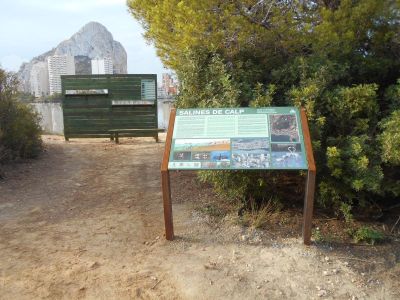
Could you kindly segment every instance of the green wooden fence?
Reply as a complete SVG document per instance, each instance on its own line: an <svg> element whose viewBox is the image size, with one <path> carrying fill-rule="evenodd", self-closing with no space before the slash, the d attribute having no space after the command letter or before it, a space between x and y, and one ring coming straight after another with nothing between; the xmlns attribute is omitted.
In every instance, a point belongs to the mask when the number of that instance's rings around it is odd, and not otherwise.
<svg viewBox="0 0 400 300"><path fill-rule="evenodd" d="M158 140L157 125L157 76L154 74L120 74L118 75L67 75L61 76L63 101L64 133L66 139L78 137L112 137L111 130L124 130L118 136L148 136L153 137Z"/></svg>

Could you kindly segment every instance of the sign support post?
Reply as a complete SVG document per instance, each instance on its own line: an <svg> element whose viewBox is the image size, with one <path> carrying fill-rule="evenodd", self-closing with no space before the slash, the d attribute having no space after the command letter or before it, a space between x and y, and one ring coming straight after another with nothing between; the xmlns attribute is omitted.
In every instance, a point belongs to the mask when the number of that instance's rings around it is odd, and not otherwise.
<svg viewBox="0 0 400 300"><path fill-rule="evenodd" d="M172 108L170 115L169 124L166 139L165 149L161 166L161 176L163 203L166 238L168 240L173 240L174 238L173 220L171 196L170 179L168 167L168 163L170 154L172 139L173 131L175 122L176 110Z"/></svg>
<svg viewBox="0 0 400 300"><path fill-rule="evenodd" d="M316 176L316 168L313 153L308 123L305 109L301 108L300 113L301 131L303 134L305 152L308 164L307 167L307 177L305 189L304 207L303 216L303 241L305 245L311 245L312 221L314 199ZM170 115L169 124L166 139L165 149L161 166L161 178L164 214L165 228L165 235L167 240L173 240L174 238L173 218L172 211L171 191L169 171L169 163L171 155L171 150L173 138L176 115L176 110L172 109ZM290 153L296 149L292 146L288 149ZM207 154L202 154L207 157Z"/></svg>
<svg viewBox="0 0 400 300"><path fill-rule="evenodd" d="M315 188L316 174L316 168L313 154L311 141L308 123L305 109L302 107L300 112L305 146L308 163L308 169L306 185L305 190L304 209L303 216L303 240L305 245L310 245L311 241L312 227L312 220L314 201Z"/></svg>

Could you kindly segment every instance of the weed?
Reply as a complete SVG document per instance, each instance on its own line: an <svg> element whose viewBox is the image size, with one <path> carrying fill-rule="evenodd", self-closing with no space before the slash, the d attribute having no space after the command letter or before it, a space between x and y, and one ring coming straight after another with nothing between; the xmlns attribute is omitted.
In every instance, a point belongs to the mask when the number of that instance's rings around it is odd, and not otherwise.
<svg viewBox="0 0 400 300"><path fill-rule="evenodd" d="M280 210L279 202L275 199L271 198L268 202L258 207L255 200L250 198L250 210L244 212L243 216L241 220L243 225L255 228L264 228L271 218L273 214Z"/></svg>
<svg viewBox="0 0 400 300"><path fill-rule="evenodd" d="M330 234L323 234L318 227L315 229L313 229L312 234L312 238L318 243L327 243L329 244L334 242L337 240L334 235Z"/></svg>
<svg viewBox="0 0 400 300"><path fill-rule="evenodd" d="M212 203L208 203L203 206L197 208L200 212L208 215L215 218L220 218L225 216L227 214L221 208L216 205Z"/></svg>
<svg viewBox="0 0 400 300"><path fill-rule="evenodd" d="M367 226L363 226L359 228L355 231L351 233L353 237L355 242L358 243L363 241L368 243L369 244L373 245L377 242L381 242L384 238L384 234Z"/></svg>

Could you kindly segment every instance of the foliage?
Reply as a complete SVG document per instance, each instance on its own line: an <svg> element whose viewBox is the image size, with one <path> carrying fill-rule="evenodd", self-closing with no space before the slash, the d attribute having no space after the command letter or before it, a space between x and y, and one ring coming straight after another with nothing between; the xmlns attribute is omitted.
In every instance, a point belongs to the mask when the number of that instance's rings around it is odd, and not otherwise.
<svg viewBox="0 0 400 300"><path fill-rule="evenodd" d="M41 150L42 146L41 137L41 130L39 124L39 117L29 106L16 100L18 82L15 74L0 69L0 163L19 158L31 158L37 156Z"/></svg>
<svg viewBox="0 0 400 300"><path fill-rule="evenodd" d="M400 109L394 111L386 118L381 121L380 125L382 132L379 137L379 139L381 146L381 153L382 161L389 164L396 166L400 166Z"/></svg>
<svg viewBox="0 0 400 300"><path fill-rule="evenodd" d="M353 212L368 207L369 202L382 203L387 199L400 196L399 152L400 62L400 2L395 0L326 0L290 1L221 0L190 1L174 0L128 0L129 11L143 24L146 38L156 46L159 55L165 65L175 70L181 83L178 107L239 106L303 106L307 110L317 166L318 191L317 199L320 204L351 220ZM268 193L278 190L270 187L280 185L274 172L268 177L261 172L218 172L201 172L202 179L213 183L217 190L239 199L258 199L269 198Z"/></svg>
<svg viewBox="0 0 400 300"><path fill-rule="evenodd" d="M382 241L384 238L384 234L371 228L366 226L361 226L363 227L358 228L353 234L354 241L357 243L361 242L365 242L373 245L378 242Z"/></svg>
<svg viewBox="0 0 400 300"><path fill-rule="evenodd" d="M239 92L238 88L234 85L225 65L219 55L215 53L208 54L203 51L193 50L185 53L182 63L182 68L177 70L177 74L180 79L181 85L180 89L181 93L177 99L177 106L182 108L193 107L220 107L224 106L231 107L238 106L238 98Z"/></svg>

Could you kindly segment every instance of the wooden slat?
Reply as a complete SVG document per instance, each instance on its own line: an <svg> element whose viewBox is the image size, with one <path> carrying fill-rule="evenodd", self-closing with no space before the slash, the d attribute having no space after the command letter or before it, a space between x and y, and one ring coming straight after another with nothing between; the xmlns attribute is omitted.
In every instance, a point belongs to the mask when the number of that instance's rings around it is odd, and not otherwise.
<svg viewBox="0 0 400 300"><path fill-rule="evenodd" d="M90 108L87 107L83 108L64 108L65 115L75 115L92 114L90 115L97 114L105 114L109 115L110 111L110 108L102 108L96 107Z"/></svg>
<svg viewBox="0 0 400 300"><path fill-rule="evenodd" d="M147 129L112 129L108 131L110 132L127 133L134 132L132 133L140 131L141 132L163 132L164 130L165 129L154 128L151 128Z"/></svg>

